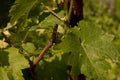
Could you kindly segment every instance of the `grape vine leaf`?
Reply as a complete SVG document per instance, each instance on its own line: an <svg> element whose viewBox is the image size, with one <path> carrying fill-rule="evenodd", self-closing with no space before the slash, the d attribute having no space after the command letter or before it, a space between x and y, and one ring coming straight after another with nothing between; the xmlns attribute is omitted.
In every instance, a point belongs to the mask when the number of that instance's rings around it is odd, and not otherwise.
<svg viewBox="0 0 120 80"><path fill-rule="evenodd" d="M29 67L29 63L28 62L26 58L25 60L25 57L21 54L20 54L18 49L13 47L9 48L5 51L9 52L9 62L10 66L9 67L8 74L7 74L9 78L13 78L15 80L24 80L22 71L21 70L25 68L28 68Z"/></svg>
<svg viewBox="0 0 120 80"><path fill-rule="evenodd" d="M85 62L83 60L83 64L81 66L81 72L87 75L89 80L90 79L92 78L96 80L107 80L107 73L110 68L111 68L110 63L105 59L111 59L113 62L118 63L119 61L120 56L118 52L115 48L111 41L113 40L113 36L108 34L107 34L100 29L93 24L95 23L83 22L85 21L81 22L80 23L79 25L81 29L79 35L81 39L82 42L81 43L82 49L83 47L85 58L84 56Z"/></svg>
<svg viewBox="0 0 120 80"><path fill-rule="evenodd" d="M112 61L118 63L116 62L120 62L119 61L120 56L119 53L115 47L112 43L112 41L114 37L114 36L104 32L100 29L97 27L96 26L94 23L87 22L82 21L79 25L81 29L79 32L79 36L82 42L81 43L82 47L88 51L89 52L88 50L92 50L96 52L93 53L98 53L100 57L102 54L102 56L106 56L105 55L111 59Z"/></svg>
<svg viewBox="0 0 120 80"><path fill-rule="evenodd" d="M8 45L8 43L4 42L6 41L0 40L0 48L6 48Z"/></svg>
<svg viewBox="0 0 120 80"><path fill-rule="evenodd" d="M29 53L34 53L34 52L36 48L33 43L29 43L29 42L25 44L22 44L22 48Z"/></svg>
<svg viewBox="0 0 120 80"><path fill-rule="evenodd" d="M113 36L105 33L100 28L96 27L96 25L94 23L85 21L81 21L78 26L77 28L73 28L69 30L68 31L67 33L60 44L59 45L62 51L66 53L66 52L70 53L68 60L68 64L72 65L72 69L71 71L75 78L80 73L85 74L88 80L92 79L99 80L107 80L107 76L106 78L108 72L111 68L111 64L106 60L110 59L114 62L119 62L119 60L120 56L118 52L112 44Z"/></svg>
<svg viewBox="0 0 120 80"><path fill-rule="evenodd" d="M81 50L80 46L81 48L80 44L79 37L75 35L75 34L70 31L64 38L63 42L59 45L61 48L65 53L69 53L71 55L67 55L69 56L68 59L68 63L66 64L71 65L72 65L72 73L73 71L75 77L75 75L79 75L79 71L80 73L79 68L79 64L78 66L79 62L79 59L78 61L79 57L79 54Z"/></svg>
<svg viewBox="0 0 120 80"><path fill-rule="evenodd" d="M41 80L39 79L44 80L68 80L67 67L66 63L65 63L64 59L59 60L57 57L51 62L47 61L40 62L39 66L37 66L35 71L37 74L36 73L37 79L35 80Z"/></svg>
<svg viewBox="0 0 120 80"><path fill-rule="evenodd" d="M0 80L10 80L7 75L7 73L8 69L4 67L1 67L0 65Z"/></svg>
<svg viewBox="0 0 120 80"><path fill-rule="evenodd" d="M44 19L44 20L40 22L39 26L41 27L39 28L49 28L55 26L56 24L61 25L63 25L63 22L62 22L54 16L51 14L49 16ZM61 17L65 16L64 15L64 11L59 11L61 12L55 13L57 14ZM45 12L44 14L46 14Z"/></svg>
<svg viewBox="0 0 120 80"><path fill-rule="evenodd" d="M11 22L10 20L11 24L14 24L16 20L17 20L21 17L25 15L26 19L32 7L36 4L38 0L16 0L14 4L11 8L9 12L9 16L11 16Z"/></svg>

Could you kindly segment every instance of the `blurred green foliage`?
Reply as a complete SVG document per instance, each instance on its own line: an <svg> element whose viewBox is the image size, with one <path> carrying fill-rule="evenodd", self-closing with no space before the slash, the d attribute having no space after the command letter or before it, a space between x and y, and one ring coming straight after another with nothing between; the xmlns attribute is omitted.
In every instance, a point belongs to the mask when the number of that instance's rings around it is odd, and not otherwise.
<svg viewBox="0 0 120 80"><path fill-rule="evenodd" d="M84 0L84 18L87 20L91 21L91 20L96 23L99 27L111 34L115 36L113 41L118 48L119 52L120 50L120 3L119 5L120 1L120 0Z"/></svg>

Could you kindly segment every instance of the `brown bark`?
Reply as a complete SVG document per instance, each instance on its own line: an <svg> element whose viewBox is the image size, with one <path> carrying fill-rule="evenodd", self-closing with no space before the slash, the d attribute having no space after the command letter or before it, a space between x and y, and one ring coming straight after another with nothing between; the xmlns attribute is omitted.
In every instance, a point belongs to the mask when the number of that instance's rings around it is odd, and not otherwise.
<svg viewBox="0 0 120 80"><path fill-rule="evenodd" d="M72 11L70 16L70 20L68 20L70 25L71 25L71 27L77 26L77 23L81 20L83 19L83 0L73 0L73 2ZM68 9L67 9L69 13L70 4L71 0L64 0L64 2L66 5ZM62 2L63 2L63 1L62 0Z"/></svg>

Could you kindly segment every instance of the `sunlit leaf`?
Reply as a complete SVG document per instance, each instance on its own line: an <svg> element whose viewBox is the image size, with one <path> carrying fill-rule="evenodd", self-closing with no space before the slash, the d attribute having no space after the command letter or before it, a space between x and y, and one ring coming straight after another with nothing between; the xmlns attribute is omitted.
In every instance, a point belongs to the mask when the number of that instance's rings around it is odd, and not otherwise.
<svg viewBox="0 0 120 80"><path fill-rule="evenodd" d="M8 45L9 44L1 40L0 41L0 48L6 48Z"/></svg>
<svg viewBox="0 0 120 80"><path fill-rule="evenodd" d="M20 54L18 49L13 47L9 48L8 50L5 50L9 52L9 65L10 63L9 71L8 75L10 76L11 73L13 77L15 80L24 80L22 71L20 70L28 67L29 67L29 63L28 62L22 54Z"/></svg>
<svg viewBox="0 0 120 80"><path fill-rule="evenodd" d="M0 80L10 80L7 75L8 69L3 67L0 67Z"/></svg>

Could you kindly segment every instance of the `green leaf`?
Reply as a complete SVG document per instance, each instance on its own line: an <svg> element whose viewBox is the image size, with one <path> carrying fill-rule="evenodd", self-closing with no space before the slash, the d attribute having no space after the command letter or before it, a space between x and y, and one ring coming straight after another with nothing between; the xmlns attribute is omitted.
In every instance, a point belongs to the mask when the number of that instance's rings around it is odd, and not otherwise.
<svg viewBox="0 0 120 80"><path fill-rule="evenodd" d="M7 51L9 52L9 64L10 64L8 72L9 78L12 78L13 76L14 80L24 80L22 71L21 70L25 68L28 68L29 67L29 63L28 62L23 55L18 52L20 51L16 48L12 47L6 50Z"/></svg>
<svg viewBox="0 0 120 80"><path fill-rule="evenodd" d="M105 55L109 57L111 59L112 59L113 62L118 62L118 60L120 56L118 52L114 46L111 41L113 40L113 36L109 34L105 33L100 29L93 24L95 23L86 22L82 21L79 25L81 29L80 30L79 35L81 40L81 44L82 46L85 50L85 52L86 50L89 54L90 50L95 52L92 53L97 53L100 55L98 56L103 56Z"/></svg>
<svg viewBox="0 0 120 80"><path fill-rule="evenodd" d="M32 7L36 4L37 0L16 0L14 4L11 8L9 15L10 17L11 15L11 22L10 20L11 24L14 24L15 22L16 21L21 17L25 15L28 16L29 13Z"/></svg>
<svg viewBox="0 0 120 80"><path fill-rule="evenodd" d="M0 67L0 80L10 80L7 75L8 69L3 67Z"/></svg>
<svg viewBox="0 0 120 80"><path fill-rule="evenodd" d="M114 46L111 41L113 40L113 36L108 34L104 32L99 28L94 25L94 23L86 22L88 21L82 21L79 23L79 27L71 29L69 29L67 33L64 37L61 43L58 45L64 53L69 53L68 62L72 67L72 69L71 71L74 77L76 78L80 72L81 73L88 77L87 78L88 80L92 79L99 80L107 80L108 71L111 69L111 65L108 60L109 59L111 59L113 62L118 63L119 61L120 56L118 52Z"/></svg>
<svg viewBox="0 0 120 80"><path fill-rule="evenodd" d="M49 8L54 8L55 6L55 5L54 1L50 0L41 0L41 3L42 1L45 5L51 7Z"/></svg>
<svg viewBox="0 0 120 80"><path fill-rule="evenodd" d="M16 47L20 47L22 43L22 40L23 42L25 35L26 37L26 32L28 31L22 31L18 33L17 32L15 33L11 33L11 36L9 38L11 43Z"/></svg>
<svg viewBox="0 0 120 80"><path fill-rule="evenodd" d="M105 59L110 59L114 62L118 62L120 56L114 46L113 47L111 40L112 42L113 36L109 35L105 33L100 29L97 27L92 23L82 21L79 25L81 29L80 30L79 34L81 41L81 45L83 49L84 53L83 52L84 60L85 61L81 62L81 72L87 75L88 77L88 79L102 80L106 80L107 77L106 77L108 73L108 71L111 67L110 63Z"/></svg>
<svg viewBox="0 0 120 80"><path fill-rule="evenodd" d="M63 23L61 21L51 14L49 16L44 19L44 20L40 22L39 26L41 27L39 28L47 28L55 26L56 24L63 25ZM61 12L55 13L62 17L64 16L64 11L59 11ZM44 14L46 14L45 12Z"/></svg>
<svg viewBox="0 0 120 80"><path fill-rule="evenodd" d="M22 44L22 48L29 53L34 53L35 49L36 49L33 43L29 43L29 42L25 44Z"/></svg>
<svg viewBox="0 0 120 80"><path fill-rule="evenodd" d="M60 60L57 58L55 58L52 62L48 62L44 61L41 63L40 64L37 68L36 66L35 72L38 74L36 74L37 78L36 80L41 80L39 79L44 80L68 80L67 70L67 66L64 62L66 61Z"/></svg>
<svg viewBox="0 0 120 80"><path fill-rule="evenodd" d="M77 78L77 74L78 76L80 72L79 63L79 57L81 50L80 41L78 36L72 32L74 30L70 30L67 34L67 36L66 34L61 44L57 46L61 46L59 47L64 51L62 52L69 53L68 57L69 55L68 59L68 63L66 64L71 65L72 65L72 70L71 71L75 78L76 76Z"/></svg>

